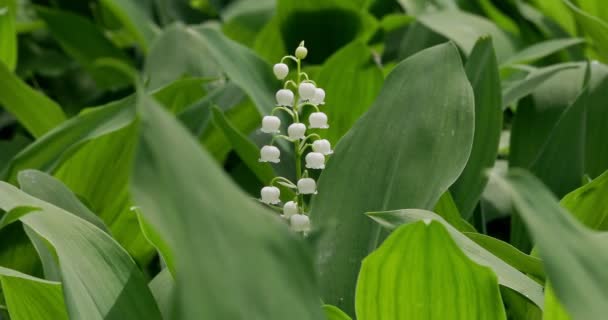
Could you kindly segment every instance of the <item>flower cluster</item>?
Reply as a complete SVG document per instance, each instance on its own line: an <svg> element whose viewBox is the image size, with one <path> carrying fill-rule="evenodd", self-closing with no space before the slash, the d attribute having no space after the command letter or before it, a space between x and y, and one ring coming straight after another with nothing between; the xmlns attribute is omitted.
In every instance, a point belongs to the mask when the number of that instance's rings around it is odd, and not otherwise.
<svg viewBox="0 0 608 320"><path fill-rule="evenodd" d="M325 91L317 87L315 82L310 79L306 73L301 71L301 61L307 56L308 52L302 41L295 52L295 56L289 55L282 58L280 62L273 66L274 75L283 82L283 89L278 90L275 96L277 103L271 114L263 117L261 131L273 135L271 143L262 147L260 151L260 162L280 163L281 150L273 143L278 139L284 139L293 143L295 152L296 182L295 184L285 177L277 177L272 180L269 185L262 188L260 201L277 209L282 209L282 217L288 220L294 231L306 233L310 231L310 223L303 196L317 193L316 181L310 177L307 169L324 169L327 156L332 153L330 142L315 133L306 133L310 129L329 129L327 115L320 111L319 107L324 105ZM281 185L294 190L297 194L292 201L285 202L281 208L280 203L280 190L275 184ZM285 112L292 121L286 127L286 135L281 134L281 119L274 114L280 111ZM285 63L286 59L294 61L297 67L296 73L292 80L287 78L290 72L289 66ZM313 109L308 118L308 126L300 121L304 114L303 110L308 107ZM302 168L302 159L304 155L305 168Z"/></svg>

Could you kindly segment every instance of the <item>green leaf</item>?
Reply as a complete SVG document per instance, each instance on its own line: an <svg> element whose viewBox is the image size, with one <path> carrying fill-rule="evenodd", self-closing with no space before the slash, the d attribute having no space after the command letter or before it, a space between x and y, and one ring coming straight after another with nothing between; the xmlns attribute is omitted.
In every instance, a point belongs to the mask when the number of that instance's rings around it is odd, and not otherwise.
<svg viewBox="0 0 608 320"><path fill-rule="evenodd" d="M514 53L518 45L511 36L497 27L494 23L482 17L456 10L446 10L437 12L425 14L418 17L418 20L427 27L453 41L464 51L467 56L470 54L478 38L488 35L492 37L496 51L496 55L499 63L503 61Z"/></svg>
<svg viewBox="0 0 608 320"><path fill-rule="evenodd" d="M496 276L489 268L479 265L472 261L459 249L443 226L439 223L431 221L428 226L423 222L402 226L393 232L380 247L363 261L357 284L356 301L357 318L361 320L382 319L507 319L502 302Z"/></svg>
<svg viewBox="0 0 608 320"><path fill-rule="evenodd" d="M484 189L487 182L485 171L492 167L496 158L502 125L501 91L499 73L491 38L485 37L479 40L472 51L465 67L468 78L473 88L475 96L475 131L471 154L464 170L456 182L450 188L451 193L464 219L470 217Z"/></svg>
<svg viewBox="0 0 608 320"><path fill-rule="evenodd" d="M567 38L565 39L556 39L548 40L529 46L509 57L502 63L502 66L532 62L558 52L572 46L584 43L584 39L578 38Z"/></svg>
<svg viewBox="0 0 608 320"><path fill-rule="evenodd" d="M72 118L31 144L16 155L2 173L4 180L15 182L17 177L17 173L23 169L33 168L48 172L54 170L67 159L85 143L99 137L123 128L134 121L134 109L128 106L133 104L133 98L128 98L84 111L77 116Z"/></svg>
<svg viewBox="0 0 608 320"><path fill-rule="evenodd" d="M61 268L61 275L68 313L71 318L102 319L136 318L147 319L161 319L160 313L146 284L143 275L131 258L111 237L93 225L78 217L43 201L32 197L4 182L0 182L0 208L8 212L23 206L40 208L39 210L22 215L19 219L41 237L47 240L53 247L57 256L57 261Z"/></svg>
<svg viewBox="0 0 608 320"><path fill-rule="evenodd" d="M185 76L191 77L210 78L219 78L222 71L215 60L211 55L209 44L204 41L198 33L194 32L191 28L178 24L173 24L165 29L152 44L145 61L144 72L149 79L148 87L152 89L157 89ZM166 62L171 60L171 64Z"/></svg>
<svg viewBox="0 0 608 320"><path fill-rule="evenodd" d="M68 320L68 316L65 306L61 283L36 278L4 267L0 267L0 277L2 284L2 289L8 310L12 320L29 320L33 319L46 320Z"/></svg>
<svg viewBox="0 0 608 320"><path fill-rule="evenodd" d="M599 18L588 13L575 6L570 0L562 0L570 10L576 21L581 26L585 33L589 35L593 42L598 53L598 58L604 62L608 62L608 23Z"/></svg>
<svg viewBox="0 0 608 320"><path fill-rule="evenodd" d="M608 249L606 245L606 233L599 233L591 231L575 220L566 209L560 207L558 201L539 180L527 172L519 169L515 169L510 171L506 177L496 177L505 191L511 196L514 205L526 224L535 241L541 257L544 263L547 276L552 285L559 300L574 319L601 319L608 311L608 305L604 302L608 300L608 292L604 285L608 280L608 275L605 271L605 267L608 263Z"/></svg>
<svg viewBox="0 0 608 320"><path fill-rule="evenodd" d="M126 54L123 52L107 39L102 32L94 23L83 17L66 11L62 11L38 6L36 11L39 17L43 19L45 23L52 35L58 42L61 45L62 49L89 71L93 76L97 84L105 88L118 88L123 87L131 83L131 80L122 73L109 68L104 68L94 65L97 60L103 58L111 58L126 64L131 65L132 64ZM78 33L73 31L78 29Z"/></svg>
<svg viewBox="0 0 608 320"><path fill-rule="evenodd" d="M139 96L140 134L131 182L132 193L144 216L166 241L174 256L176 272L175 303L173 316L182 319L235 319L242 318L273 319L317 319L322 317L315 284L311 258L303 242L297 241L278 217L272 215L250 199L235 186L183 127L149 98ZM219 277L223 273L231 277ZM271 297L262 293L273 293Z"/></svg>
<svg viewBox="0 0 608 320"><path fill-rule="evenodd" d="M432 209L440 197L461 173L469 156L473 139L474 115L474 98L456 47L449 43L422 51L400 63L387 78L383 88L373 105L338 144L318 182L319 194L312 198L311 209L312 222L326 230L318 248L319 267L324 301L335 305L353 315L353 293L361 259L377 246L380 239L379 228L363 216L364 212L412 207Z"/></svg>
<svg viewBox="0 0 608 320"><path fill-rule="evenodd" d="M449 190L444 192L434 207L434 211L448 222L458 230L462 232L467 231L475 232L475 229L464 220L462 218L459 210Z"/></svg>
<svg viewBox="0 0 608 320"><path fill-rule="evenodd" d="M368 216L384 227L392 230L397 228L403 224L409 224L417 222L421 220L427 222L431 220L441 223L461 250L472 260L481 265L491 268L497 276L500 284L522 294L537 305L542 308L544 299L542 286L526 276L517 269L481 246L461 232L457 230L442 218L433 212L417 209L401 209L403 210L380 212L375 212L367 213ZM503 255L510 256L509 260L520 260L521 257L513 256L513 251L503 251Z"/></svg>
<svg viewBox="0 0 608 320"><path fill-rule="evenodd" d="M155 276L149 284L150 289L155 299L163 317L163 319L171 319L171 311L172 301L174 286L174 281L171 273L168 268L164 268L160 273Z"/></svg>
<svg viewBox="0 0 608 320"><path fill-rule="evenodd" d="M562 206L574 214L579 221L588 227L597 230L608 230L608 203L605 196L608 195L608 170L592 181L575 190L564 196L560 202Z"/></svg>
<svg viewBox="0 0 608 320"><path fill-rule="evenodd" d="M9 69L5 64L0 61L0 104L17 118L22 125L35 137L39 137L58 125L65 120L65 116L60 106L40 92L31 88Z"/></svg>
<svg viewBox="0 0 608 320"><path fill-rule="evenodd" d="M563 28L570 34L576 34L576 24L574 19L566 6L562 1L548 0L532 0L531 2L535 4L544 14L551 18Z"/></svg>
<svg viewBox="0 0 608 320"><path fill-rule="evenodd" d="M269 163L259 161L260 156L259 148L248 139L248 138L229 122L219 108L213 106L212 111L214 124L221 130L233 147L235 151L247 166L256 176L262 183L267 184L276 176L272 167Z"/></svg>
<svg viewBox="0 0 608 320"><path fill-rule="evenodd" d="M16 21L17 1L15 0L0 0L0 63L3 63L11 72L15 70L17 63L18 50L17 41Z"/></svg>
<svg viewBox="0 0 608 320"><path fill-rule="evenodd" d="M330 128L322 135L334 145L352 126L356 121L370 106L379 92L383 82L382 72L375 62L370 49L360 41L355 41L334 54L326 61L315 80L317 84L325 90L327 94L325 104L322 108L327 115L331 123Z"/></svg>
<svg viewBox="0 0 608 320"><path fill-rule="evenodd" d="M593 178L600 174L608 168L608 142L605 138L608 133L605 124L605 119L608 119L608 111L605 107L605 102L608 97L608 69L604 67L601 72L593 73L588 85L574 102L561 115L554 128L531 167L531 171L536 175L559 197L564 195L581 185L583 175L587 174Z"/></svg>
<svg viewBox="0 0 608 320"><path fill-rule="evenodd" d="M270 114L276 103L273 95L278 87L278 82L272 73L272 68L252 51L248 48L241 45L227 38L219 31L209 27L201 27L196 29L197 32L208 45L210 55L216 60L228 77L244 91L245 91L252 100L261 114Z"/></svg>
<svg viewBox="0 0 608 320"><path fill-rule="evenodd" d="M558 73L567 69L577 68L580 64L568 62L569 63L562 63L536 69L528 73L524 79L511 83L503 89L502 105L504 109L518 100L528 95L541 85L546 81Z"/></svg>
<svg viewBox="0 0 608 320"><path fill-rule="evenodd" d="M520 271L524 273L529 274L541 279L544 279L545 275L543 266L541 260L535 257L526 254L520 251L508 243L492 237L483 234L471 232L465 232L464 234L479 245Z"/></svg>
<svg viewBox="0 0 608 320"><path fill-rule="evenodd" d="M71 190L58 180L47 174L36 170L24 170L18 173L18 179L19 185L22 190L30 195L54 205L83 219L96 226L103 231L108 232L107 228L102 220L86 207L76 196Z"/></svg>
<svg viewBox="0 0 608 320"><path fill-rule="evenodd" d="M437 10L438 11L450 9L458 9L457 1L453 0L429 0L431 1L423 0L397 0L401 6L408 14L417 15L422 14L426 12Z"/></svg>
<svg viewBox="0 0 608 320"><path fill-rule="evenodd" d="M106 8L110 10L115 17L120 21L130 35L134 38L136 42L144 52L147 52L151 44L159 33L159 29L153 19L153 14L151 8L147 7L147 2L143 1L127 0L100 0L101 4Z"/></svg>
<svg viewBox="0 0 608 320"><path fill-rule="evenodd" d="M338 308L334 306L328 305L324 305L323 308L324 309L327 320L352 320L350 317Z"/></svg>

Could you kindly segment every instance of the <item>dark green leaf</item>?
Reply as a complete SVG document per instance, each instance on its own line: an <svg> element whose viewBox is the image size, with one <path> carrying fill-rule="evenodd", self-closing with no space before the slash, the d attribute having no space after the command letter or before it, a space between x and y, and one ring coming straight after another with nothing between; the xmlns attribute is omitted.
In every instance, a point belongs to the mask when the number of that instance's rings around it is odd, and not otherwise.
<svg viewBox="0 0 608 320"><path fill-rule="evenodd" d="M465 67L468 78L473 88L475 96L475 132L471 154L464 170L456 182L451 186L450 190L462 216L466 219L470 217L484 189L487 182L485 171L492 167L496 158L502 125L501 90L497 63L491 39L485 36L479 40L472 51Z"/></svg>
<svg viewBox="0 0 608 320"><path fill-rule="evenodd" d="M474 116L474 98L457 50L453 44L444 44L423 51L401 62L386 79L384 86L374 104L339 143L320 178L318 185L319 194L312 199L311 213L313 224L328 229L318 249L319 267L324 301L335 305L353 315L353 293L361 259L377 246L380 239L380 229L363 216L364 212L412 207L432 209L440 197L461 173L469 156L473 138Z"/></svg>
<svg viewBox="0 0 608 320"><path fill-rule="evenodd" d="M532 45L516 53L505 60L502 65L506 65L522 63L528 63L550 55L572 46L584 43L584 39L576 38L568 38L564 39L553 39Z"/></svg>
<svg viewBox="0 0 608 320"><path fill-rule="evenodd" d="M17 42L16 19L17 11L17 0L0 0L0 62L7 66L10 71L14 71L17 64L17 49L18 51Z"/></svg>

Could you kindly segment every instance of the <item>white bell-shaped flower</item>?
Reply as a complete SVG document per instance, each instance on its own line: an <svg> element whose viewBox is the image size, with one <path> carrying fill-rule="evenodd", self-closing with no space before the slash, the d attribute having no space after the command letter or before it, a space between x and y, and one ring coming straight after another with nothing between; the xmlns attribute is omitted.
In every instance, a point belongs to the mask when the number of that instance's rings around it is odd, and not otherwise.
<svg viewBox="0 0 608 320"><path fill-rule="evenodd" d="M316 183L314 179L310 178L303 178L298 180L297 184L298 192L301 194L316 194Z"/></svg>
<svg viewBox="0 0 608 320"><path fill-rule="evenodd" d="M326 139L319 139L321 140L317 140L312 143L312 148L314 152L316 152L320 153L324 155L329 155L333 153L333 150L331 150L331 146L330 142Z"/></svg>
<svg viewBox="0 0 608 320"><path fill-rule="evenodd" d="M298 206L296 202L293 201L289 201L285 203L283 207L283 217L288 219L292 216L298 214Z"/></svg>
<svg viewBox="0 0 608 320"><path fill-rule="evenodd" d="M307 55L308 52L306 47L302 44L296 48L295 52L295 56L299 59L305 59Z"/></svg>
<svg viewBox="0 0 608 320"><path fill-rule="evenodd" d="M325 167L325 158L323 154L318 152L310 152L306 155L305 160L306 164L306 168L313 169L324 169Z"/></svg>
<svg viewBox="0 0 608 320"><path fill-rule="evenodd" d="M294 140L303 139L305 135L306 130L306 126L304 124L300 123L292 123L288 128L288 136L289 138Z"/></svg>
<svg viewBox="0 0 608 320"><path fill-rule="evenodd" d="M316 89L315 85L311 83L307 82L304 82L299 85L298 90L300 96L302 100L310 100L314 98Z"/></svg>
<svg viewBox="0 0 608 320"><path fill-rule="evenodd" d="M260 157L259 161L262 162L266 162L279 163L280 161L280 151L277 147L269 145L268 145L261 147L260 153Z"/></svg>
<svg viewBox="0 0 608 320"><path fill-rule="evenodd" d="M310 128L315 128L324 129L329 128L328 122L328 118L326 114L322 112L314 112L310 114L309 118Z"/></svg>
<svg viewBox="0 0 608 320"><path fill-rule="evenodd" d="M294 99L294 95L292 91L288 89L281 89L276 92L276 93L275 97L278 105L281 106L292 106L293 104Z"/></svg>
<svg viewBox="0 0 608 320"><path fill-rule="evenodd" d="M277 79L282 80L287 76L289 72L289 68L286 64L282 63L278 63L273 66L273 72Z"/></svg>
<svg viewBox="0 0 608 320"><path fill-rule="evenodd" d="M262 120L262 126L261 131L265 133L276 133L280 131L280 127L281 121L279 117L275 116L264 116Z"/></svg>
<svg viewBox="0 0 608 320"><path fill-rule="evenodd" d="M296 214L290 217L290 224L293 231L300 232L309 232L311 227L310 220L308 216L306 215L300 214Z"/></svg>
<svg viewBox="0 0 608 320"><path fill-rule="evenodd" d="M263 203L270 204L275 204L280 203L280 191L277 187L271 186L266 186L261 189L261 200Z"/></svg>
<svg viewBox="0 0 608 320"><path fill-rule="evenodd" d="M316 88L315 91L315 93L312 99L311 98L311 103L315 105L324 105L325 93L325 91L321 88Z"/></svg>

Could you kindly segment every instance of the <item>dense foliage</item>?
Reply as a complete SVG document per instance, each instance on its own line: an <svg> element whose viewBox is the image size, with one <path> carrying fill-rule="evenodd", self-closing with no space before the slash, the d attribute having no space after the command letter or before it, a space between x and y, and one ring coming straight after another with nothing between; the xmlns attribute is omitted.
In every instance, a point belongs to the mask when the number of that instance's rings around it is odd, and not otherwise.
<svg viewBox="0 0 608 320"><path fill-rule="evenodd" d="M520 319L525 320L604 319L608 313L608 68L608 7L599 0L0 0L0 318L17 320L108 319L294 319Z"/></svg>

